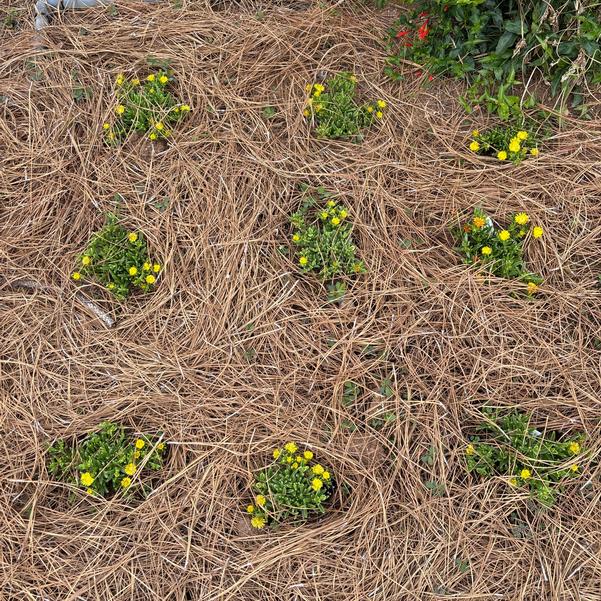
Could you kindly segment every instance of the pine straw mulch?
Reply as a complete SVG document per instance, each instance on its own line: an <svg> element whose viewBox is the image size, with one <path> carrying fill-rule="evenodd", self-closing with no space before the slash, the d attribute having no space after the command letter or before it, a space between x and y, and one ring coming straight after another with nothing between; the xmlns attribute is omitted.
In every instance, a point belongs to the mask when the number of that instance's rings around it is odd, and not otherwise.
<svg viewBox="0 0 601 601"><path fill-rule="evenodd" d="M464 149L472 127L483 127L484 117L467 118L456 100L459 91L444 81L392 83L383 77L382 21L374 11L338 6L335 11L307 3L258 7L191 5L184 9L132 4L62 16L42 36L47 50L34 51L34 35L28 27L4 35L0 45L0 253L1 533L2 598L60 600L124 599L320 601L430 599L597 600L601 594L599 451L601 293L594 283L601 270L601 122L565 122L538 157L517 167L475 157ZM588 439L582 477L569 485L553 509L543 511L499 478L483 482L465 475L463 449L484 402L529 410L538 426L586 432ZM55 437L84 435L109 418L142 432L165 431L169 456L149 499L128 505L120 498L96 501L48 478L43 451ZM352 209L359 252L370 271L353 283L342 306L325 303L326 291L317 281L299 275L292 261L277 250L290 236L288 217L298 206L301 181L339 192ZM291 438L310 446L342 483L325 518L296 527L250 533L241 510L248 503L251 472L268 460L272 448ZM146 232L165 269L156 293L118 304L87 284L78 288L69 278L76 257L119 194L124 222ZM522 208L545 227L544 243L529 246L528 265L546 279L535 301L522 297L519 283L488 282L456 256L448 228L478 205L499 219ZM194 109L167 147L137 141L112 151L102 143L101 125L111 114L116 73L146 73L148 56L170 61L180 94ZM305 83L342 69L355 70L367 98L384 97L389 105L384 123L359 144L315 140L302 117ZM369 391L348 409L339 402L347 379ZM384 431L368 427L369 419L381 408L399 415ZM90 297L117 321L110 329L81 300ZM89 100L73 101L74 78L90 89ZM387 377L395 394L388 398L377 391ZM267 105L278 109L272 120L261 113ZM432 466L421 459L430 449Z"/></svg>

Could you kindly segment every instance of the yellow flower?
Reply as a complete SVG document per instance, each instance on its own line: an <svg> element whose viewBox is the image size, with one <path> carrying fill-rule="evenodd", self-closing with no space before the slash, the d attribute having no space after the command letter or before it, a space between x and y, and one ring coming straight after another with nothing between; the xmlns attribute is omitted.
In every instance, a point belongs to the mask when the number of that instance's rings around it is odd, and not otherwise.
<svg viewBox="0 0 601 601"><path fill-rule="evenodd" d="M82 259L82 264L85 266L89 265L91 262L91 258L88 256L83 256Z"/></svg>
<svg viewBox="0 0 601 601"><path fill-rule="evenodd" d="M83 485L87 487L91 486L94 481L94 478L90 472L85 472L81 474L80 480Z"/></svg>
<svg viewBox="0 0 601 601"><path fill-rule="evenodd" d="M140 451L135 451L133 457L136 459L140 458L141 454Z"/></svg>
<svg viewBox="0 0 601 601"><path fill-rule="evenodd" d="M103 125L103 129L106 130L110 129L110 124L108 123L104 123Z"/></svg>
<svg viewBox="0 0 601 601"><path fill-rule="evenodd" d="M165 84L169 81L169 78L167 76L163 75L159 78L159 82L164 85Z"/></svg>
<svg viewBox="0 0 601 601"><path fill-rule="evenodd" d="M155 283L156 279L155 276L148 274L145 279L146 283L151 284Z"/></svg>
<svg viewBox="0 0 601 601"><path fill-rule="evenodd" d="M261 516L256 516L251 519L251 523L252 527L259 529L262 529L265 525L265 518Z"/></svg>
<svg viewBox="0 0 601 601"><path fill-rule="evenodd" d="M520 225L524 225L528 223L529 221L529 216L525 213L521 212L516 215L514 219L517 224Z"/></svg>
<svg viewBox="0 0 601 601"><path fill-rule="evenodd" d="M145 445L145 441L141 439L137 439L135 442L135 448L139 450L143 449Z"/></svg>
<svg viewBox="0 0 601 601"><path fill-rule="evenodd" d="M481 251L483 255L487 256L492 254L492 248L488 246L484 246Z"/></svg>
<svg viewBox="0 0 601 601"><path fill-rule="evenodd" d="M520 473L520 477L524 480L531 478L531 471L528 469L522 469Z"/></svg>
<svg viewBox="0 0 601 601"><path fill-rule="evenodd" d="M122 115L125 111L125 106L123 105L118 105L115 110L118 115Z"/></svg>
<svg viewBox="0 0 601 601"><path fill-rule="evenodd" d="M343 209L339 214L341 219L343 219L347 217L348 216L348 212L347 211Z"/></svg>
<svg viewBox="0 0 601 601"><path fill-rule="evenodd" d="M501 151L497 153L497 158L501 161L503 161L507 159L507 152L505 151Z"/></svg>
<svg viewBox="0 0 601 601"><path fill-rule="evenodd" d="M153 82L155 79L155 75L153 74L149 74L151 75L148 75L146 79L147 79L147 81Z"/></svg>
<svg viewBox="0 0 601 601"><path fill-rule="evenodd" d="M94 494L94 490L92 488L88 488L86 491L87 494L92 495Z"/></svg>
<svg viewBox="0 0 601 601"><path fill-rule="evenodd" d="M134 266L133 266L129 268L129 275L131 276L135 276L138 272L137 268Z"/></svg>
<svg viewBox="0 0 601 601"><path fill-rule="evenodd" d="M300 235L298 234L294 234L292 238L293 241L295 242L299 242L300 240Z"/></svg>
<svg viewBox="0 0 601 601"><path fill-rule="evenodd" d="M111 282L107 285L107 289L112 290L115 288L115 284Z"/></svg>
<svg viewBox="0 0 601 601"><path fill-rule="evenodd" d="M478 228L478 229L483 227L486 223L486 220L481 217L477 216L473 218L473 222L474 227Z"/></svg>
<svg viewBox="0 0 601 601"><path fill-rule="evenodd" d="M571 442L569 445L568 449L569 451L572 455L576 455L580 453L581 449L580 443L576 442Z"/></svg>
<svg viewBox="0 0 601 601"><path fill-rule="evenodd" d="M571 471L573 472L577 472L579 470L579 466L577 464L573 464L570 468Z"/></svg>
<svg viewBox="0 0 601 601"><path fill-rule="evenodd" d="M532 234L533 232L533 237L537 239L543 236L543 228L539 226L535 226L533 229Z"/></svg>
<svg viewBox="0 0 601 601"><path fill-rule="evenodd" d="M153 270L156 274L157 273L160 271L161 267L159 264L154 264L153 266Z"/></svg>
<svg viewBox="0 0 601 601"><path fill-rule="evenodd" d="M189 105L185 104L181 106L181 111L186 112L192 111Z"/></svg>
<svg viewBox="0 0 601 601"><path fill-rule="evenodd" d="M73 280L77 281L81 278L81 274L78 272L74 272L71 277L73 278Z"/></svg>
<svg viewBox="0 0 601 601"><path fill-rule="evenodd" d="M136 470L136 466L134 463L130 463L125 466L124 471L127 475L131 476L135 474Z"/></svg>
<svg viewBox="0 0 601 601"><path fill-rule="evenodd" d="M323 487L323 482L322 480L318 478L314 478L311 483L313 490L317 492L318 491Z"/></svg>
<svg viewBox="0 0 601 601"><path fill-rule="evenodd" d="M309 110L305 109L303 112L303 116L305 117L309 117L310 113Z"/></svg>
<svg viewBox="0 0 601 601"><path fill-rule="evenodd" d="M316 89L313 93L313 97L315 98L319 98L321 94L321 92L317 90Z"/></svg>
<svg viewBox="0 0 601 601"><path fill-rule="evenodd" d="M157 134L153 132L149 134L149 139L154 141L155 140L157 139Z"/></svg>
<svg viewBox="0 0 601 601"><path fill-rule="evenodd" d="M518 131L517 136L516 136L518 139L522 141L527 140L529 135L528 132L521 130L523 131Z"/></svg>
<svg viewBox="0 0 601 601"><path fill-rule="evenodd" d="M368 113L373 113L374 109L374 107L372 106L368 106L367 109Z"/></svg>
<svg viewBox="0 0 601 601"><path fill-rule="evenodd" d="M291 456L287 456L286 459L287 463L291 463L293 462L293 458Z"/></svg>
<svg viewBox="0 0 601 601"><path fill-rule="evenodd" d="M113 140L115 139L115 135L114 132L110 132L108 135L108 139L112 141Z"/></svg>
<svg viewBox="0 0 601 601"><path fill-rule="evenodd" d="M480 134L479 130L475 129L472 131L472 135L474 138L479 136Z"/></svg>
<svg viewBox="0 0 601 601"><path fill-rule="evenodd" d="M379 119L382 119L383 117L383 113L381 111L377 111L376 113L376 117Z"/></svg>
<svg viewBox="0 0 601 601"><path fill-rule="evenodd" d="M251 514L255 511L255 507L251 504L252 505L248 505L246 509L247 513Z"/></svg>
<svg viewBox="0 0 601 601"><path fill-rule="evenodd" d="M299 463L301 463L303 460L301 456L299 455L298 454L295 458L295 461Z"/></svg>
<svg viewBox="0 0 601 601"><path fill-rule="evenodd" d="M162 122L157 122L156 124L155 122L155 127L158 131L162 131L164 128L164 124L163 126Z"/></svg>
<svg viewBox="0 0 601 601"><path fill-rule="evenodd" d="M294 469L298 469L299 465L299 463L295 461L292 465L293 470Z"/></svg>
<svg viewBox="0 0 601 601"><path fill-rule="evenodd" d="M335 226L339 225L340 223L340 219L337 217L333 217L331 221L331 223Z"/></svg>
<svg viewBox="0 0 601 601"><path fill-rule="evenodd" d="M304 256L301 256L299 260L300 265L304 266L307 265L308 262L308 258Z"/></svg>
<svg viewBox="0 0 601 601"><path fill-rule="evenodd" d="M143 265L144 272L145 271L150 271L151 267L151 264L147 262L146 261Z"/></svg>
<svg viewBox="0 0 601 601"><path fill-rule="evenodd" d="M310 460L312 459L314 455L312 451L308 450L307 450L305 451L304 451L303 455L306 460Z"/></svg>
<svg viewBox="0 0 601 601"><path fill-rule="evenodd" d="M358 81L356 76L355 75L351 75L349 79L354 83L358 83L356 82Z"/></svg>
<svg viewBox="0 0 601 601"><path fill-rule="evenodd" d="M281 453L280 449L274 449L273 454L273 458L277 460L280 457Z"/></svg>
<svg viewBox="0 0 601 601"><path fill-rule="evenodd" d="M320 93L324 91L325 89L325 87L321 84L318 83L313 86L315 90L319 92Z"/></svg>
<svg viewBox="0 0 601 601"><path fill-rule="evenodd" d="M261 495L257 495L255 500L256 500L257 505L261 507L265 505L266 504L266 500L265 496Z"/></svg>
<svg viewBox="0 0 601 601"><path fill-rule="evenodd" d="M510 232L507 230L502 230L499 234L498 236L501 241L507 241L510 237Z"/></svg>
<svg viewBox="0 0 601 601"><path fill-rule="evenodd" d="M165 446L165 443L162 443L162 442L157 445L157 449L160 451L164 450Z"/></svg>
<svg viewBox="0 0 601 601"><path fill-rule="evenodd" d="M132 83L135 87L136 86L140 84L140 80L138 78L134 78L132 81Z"/></svg>
<svg viewBox="0 0 601 601"><path fill-rule="evenodd" d="M360 263L355 263L352 268L353 272L356 273L360 273L362 269L362 264Z"/></svg>
<svg viewBox="0 0 601 601"><path fill-rule="evenodd" d="M466 450L466 455L471 456L475 454L475 449L474 445L470 443L470 444L467 445Z"/></svg>
<svg viewBox="0 0 601 601"><path fill-rule="evenodd" d="M508 148L510 152L516 153L520 151L521 147L520 142L518 139L515 138L511 140Z"/></svg>
<svg viewBox="0 0 601 601"><path fill-rule="evenodd" d="M469 147L471 151L476 152L480 149L480 144L476 141L475 140L470 143Z"/></svg>
<svg viewBox="0 0 601 601"><path fill-rule="evenodd" d="M533 148L530 150L530 154L535 157L539 155L539 150L537 148Z"/></svg>
<svg viewBox="0 0 601 601"><path fill-rule="evenodd" d="M330 473L328 471L324 471L324 474L323 472L322 476L324 480L329 480L330 478Z"/></svg>
<svg viewBox="0 0 601 601"><path fill-rule="evenodd" d="M527 291L529 295L531 295L535 293L539 290L539 286L534 283L535 282L529 282L527 285Z"/></svg>
<svg viewBox="0 0 601 601"><path fill-rule="evenodd" d="M124 83L125 79L124 75L120 73L117 77L116 79L116 83L119 87L120 86Z"/></svg>
<svg viewBox="0 0 601 601"><path fill-rule="evenodd" d="M515 487L519 484L518 483L517 478L513 477L511 478L510 478L508 482L510 486Z"/></svg>
<svg viewBox="0 0 601 601"><path fill-rule="evenodd" d="M320 464L316 464L316 465L312 467L312 472L317 475L321 475L323 474L325 470L324 469Z"/></svg>
<svg viewBox="0 0 601 601"><path fill-rule="evenodd" d="M131 478L127 477L124 477L121 481L121 486L124 488L126 488L130 486L131 484Z"/></svg>
<svg viewBox="0 0 601 601"><path fill-rule="evenodd" d="M382 100L378 100L377 103L378 107L384 109L387 105L386 101Z"/></svg>
<svg viewBox="0 0 601 601"><path fill-rule="evenodd" d="M287 452L292 454L296 453L296 452L298 449L297 445L293 442L288 442L284 447Z"/></svg>
<svg viewBox="0 0 601 601"><path fill-rule="evenodd" d="M128 238L129 242L133 243L137 241L138 237L138 235L134 232L132 232L128 234Z"/></svg>

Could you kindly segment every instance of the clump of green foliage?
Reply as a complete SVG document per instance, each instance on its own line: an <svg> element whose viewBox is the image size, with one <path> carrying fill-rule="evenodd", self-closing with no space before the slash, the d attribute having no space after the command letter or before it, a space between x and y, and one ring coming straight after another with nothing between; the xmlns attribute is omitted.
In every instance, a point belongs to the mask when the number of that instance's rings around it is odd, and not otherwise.
<svg viewBox="0 0 601 601"><path fill-rule="evenodd" d="M304 273L315 272L323 279L328 279L365 272L364 264L355 258L355 247L352 240L352 224L349 220L350 211L322 187L316 189L315 194L309 193L305 195L301 209L292 215L291 222L294 229L292 238L299 265ZM340 298L344 291L334 292L334 298ZM310 192L309 186L302 186L303 192Z"/></svg>
<svg viewBox="0 0 601 601"><path fill-rule="evenodd" d="M142 469L159 470L162 466L166 445L162 442L157 442L144 434L134 439L126 435L125 429L121 426L110 422L101 423L99 431L89 434L82 440L74 440L69 444L63 439L57 440L48 450L48 472L52 477L80 486L90 494L106 497L120 490L131 493L134 482L138 480Z"/></svg>
<svg viewBox="0 0 601 601"><path fill-rule="evenodd" d="M510 127L502 126L498 126L483 132L474 129L472 135L473 139L470 143L469 148L474 152L481 155L496 157L500 161L510 161L517 165L528 156L536 157L539 153L534 137L531 132L524 130L517 131Z"/></svg>
<svg viewBox="0 0 601 601"><path fill-rule="evenodd" d="M521 212L513 216L509 225L505 228L495 226L490 218L480 210L476 208L472 220L468 223L464 224L462 228L455 231L455 235L459 242L458 251L463 255L465 263L473 265L482 265L493 275L498 277L521 280L528 285L528 293L534 295L543 279L527 270L523 258L523 247L530 231L530 217L525 213ZM532 230L532 237L538 239L544 234L541 226L535 226Z"/></svg>
<svg viewBox="0 0 601 601"><path fill-rule="evenodd" d="M160 264L151 262L145 237L141 232L129 231L120 224L116 215L110 213L104 227L93 235L85 251L79 258L80 265L79 270L72 273L72 278L77 281L83 277L88 278L93 278L120 299L126 298L135 287L147 293L154 286L161 270Z"/></svg>
<svg viewBox="0 0 601 601"><path fill-rule="evenodd" d="M361 130L372 124L374 120L381 120L383 116L383 111L386 106L386 101L380 99L375 102L360 105L355 101L357 80L355 76L347 72L343 72L332 77L323 84L317 83L307 85L306 89L309 95L306 108L303 113L306 118L310 119L315 126L318 136L322 138L362 140Z"/></svg>
<svg viewBox="0 0 601 601"><path fill-rule="evenodd" d="M527 414L514 410L506 412L496 409L486 408L483 412L484 420L476 430L480 433L471 437L465 451L468 471L487 478L498 476L507 477L509 486L516 488L525 487L530 491L531 495L543 504L549 506L555 502L557 484L569 478L578 476L581 470L573 458L581 453L582 437L562 437L552 431L541 432L530 426L530 418Z"/></svg>
<svg viewBox="0 0 601 601"><path fill-rule="evenodd" d="M117 103L114 110L116 119L112 125L107 122L103 124L107 143L114 144L121 142L132 132L137 132L146 136L152 141L166 138L170 136L174 125L182 119L191 109L188 104L179 103L169 91L168 86L172 79L168 72L162 70L155 73L149 74L143 82L139 78L126 79L123 74L119 74L116 79L117 91Z"/></svg>
<svg viewBox="0 0 601 601"><path fill-rule="evenodd" d="M582 101L581 91L589 85L601 82L601 54L600 47L601 29L599 4L591 0L582 2L555 0L417 0L408 14L403 14L390 32L393 51L387 71L392 76L406 59L424 66L432 74L443 74L466 79L472 86L467 98L472 105L483 104L504 119L521 116L521 106L534 106L534 99L526 93L512 94L511 87L521 85L536 70L550 85L550 93L564 105L569 95L574 92L574 105Z"/></svg>
<svg viewBox="0 0 601 601"><path fill-rule="evenodd" d="M313 452L309 450L301 451L294 442L288 442L282 448L273 450L274 463L256 473L254 487L257 494L253 504L247 505L247 511L251 516L251 526L260 529L268 525L279 524L287 520L295 521L300 519L305 520L312 514L322 514L326 511L324 504L330 496L333 484L333 477L327 469L315 461Z"/></svg>

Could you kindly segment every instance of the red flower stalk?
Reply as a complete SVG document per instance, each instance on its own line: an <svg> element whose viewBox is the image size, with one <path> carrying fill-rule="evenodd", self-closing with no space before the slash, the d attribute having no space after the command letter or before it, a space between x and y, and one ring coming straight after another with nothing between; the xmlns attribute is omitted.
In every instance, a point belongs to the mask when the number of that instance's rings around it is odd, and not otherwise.
<svg viewBox="0 0 601 601"><path fill-rule="evenodd" d="M428 23L427 21L423 24L422 24L418 30L418 36L420 40L424 40L427 36L429 32L428 25L427 27Z"/></svg>
<svg viewBox="0 0 601 601"><path fill-rule="evenodd" d="M401 30L396 34L396 38L398 39L403 37L409 34L411 32L408 30Z"/></svg>

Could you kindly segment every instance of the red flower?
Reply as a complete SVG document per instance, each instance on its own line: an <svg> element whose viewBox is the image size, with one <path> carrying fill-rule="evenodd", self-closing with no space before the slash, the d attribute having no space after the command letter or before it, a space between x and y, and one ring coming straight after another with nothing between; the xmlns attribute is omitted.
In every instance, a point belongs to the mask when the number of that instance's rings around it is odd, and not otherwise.
<svg viewBox="0 0 601 601"><path fill-rule="evenodd" d="M431 75L430 74L428 78L429 80L430 81L431 81L435 78Z"/></svg>
<svg viewBox="0 0 601 601"><path fill-rule="evenodd" d="M411 47L414 45L410 42L407 42L403 45L406 47Z"/></svg>
<svg viewBox="0 0 601 601"><path fill-rule="evenodd" d="M408 30L401 30L396 34L396 38L398 39L403 37L409 34L411 32Z"/></svg>
<svg viewBox="0 0 601 601"><path fill-rule="evenodd" d="M420 13L419 16L420 17L422 18L427 16L428 14L428 12L426 11L424 11Z"/></svg>
<svg viewBox="0 0 601 601"><path fill-rule="evenodd" d="M427 36L429 32L429 30L427 26L427 22L423 23L418 30L418 36L420 40L424 40Z"/></svg>
<svg viewBox="0 0 601 601"><path fill-rule="evenodd" d="M416 77L421 77L422 75L422 71L417 71L416 73Z"/></svg>

